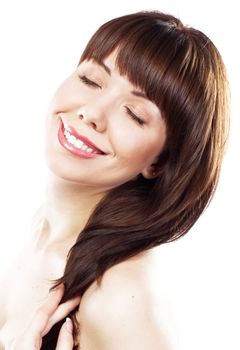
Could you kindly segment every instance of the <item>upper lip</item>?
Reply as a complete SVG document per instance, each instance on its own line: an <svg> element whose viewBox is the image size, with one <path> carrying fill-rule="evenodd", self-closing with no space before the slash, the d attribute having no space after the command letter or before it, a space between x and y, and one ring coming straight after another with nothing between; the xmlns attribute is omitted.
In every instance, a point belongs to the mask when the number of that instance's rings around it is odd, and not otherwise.
<svg viewBox="0 0 240 350"><path fill-rule="evenodd" d="M94 143L84 136L80 135L76 130L75 128L64 122L63 124L64 128L68 131L74 136L78 139L79 139L83 142L88 146L95 150L96 151L103 153L106 153L94 144Z"/></svg>

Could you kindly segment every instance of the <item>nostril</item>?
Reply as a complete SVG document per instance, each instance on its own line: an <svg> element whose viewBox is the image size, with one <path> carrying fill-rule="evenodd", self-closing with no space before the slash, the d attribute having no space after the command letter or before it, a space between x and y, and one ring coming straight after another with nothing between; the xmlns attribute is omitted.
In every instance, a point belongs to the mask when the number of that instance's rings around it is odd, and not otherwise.
<svg viewBox="0 0 240 350"><path fill-rule="evenodd" d="M92 126L96 131L97 127L97 124L96 123L92 121L87 118L83 114L79 114L78 117L80 120L84 120L91 125L92 125Z"/></svg>
<svg viewBox="0 0 240 350"><path fill-rule="evenodd" d="M91 123L94 129L96 130L97 127L95 123L93 122Z"/></svg>

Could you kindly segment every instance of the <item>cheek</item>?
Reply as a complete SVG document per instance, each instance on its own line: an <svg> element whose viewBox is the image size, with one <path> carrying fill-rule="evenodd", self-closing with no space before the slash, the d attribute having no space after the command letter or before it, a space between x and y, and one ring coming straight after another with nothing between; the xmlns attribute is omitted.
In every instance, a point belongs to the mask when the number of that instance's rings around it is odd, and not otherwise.
<svg viewBox="0 0 240 350"><path fill-rule="evenodd" d="M143 135L143 130L138 131L127 129L123 132L119 133L119 131L115 137L115 150L118 160L120 160L122 165L129 165L130 164L139 168L143 167L149 163L156 155L157 151L156 152L157 143L155 139L147 135ZM119 128L118 130L124 130Z"/></svg>
<svg viewBox="0 0 240 350"><path fill-rule="evenodd" d="M50 102L49 111L63 111L73 104L77 101L79 100L78 88L76 78L75 80L71 74L59 87L58 87L53 96L51 101Z"/></svg>

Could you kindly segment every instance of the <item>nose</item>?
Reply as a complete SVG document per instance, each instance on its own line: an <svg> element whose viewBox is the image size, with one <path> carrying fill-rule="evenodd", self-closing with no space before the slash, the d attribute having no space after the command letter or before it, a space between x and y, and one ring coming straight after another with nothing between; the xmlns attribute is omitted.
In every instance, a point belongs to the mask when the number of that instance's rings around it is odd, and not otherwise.
<svg viewBox="0 0 240 350"><path fill-rule="evenodd" d="M96 112L94 113L88 113L87 110L85 110L81 109L78 113L78 118L84 122L88 125L89 125L95 130L99 132L104 132L106 128L106 121L103 115L99 116L101 115L96 116Z"/></svg>

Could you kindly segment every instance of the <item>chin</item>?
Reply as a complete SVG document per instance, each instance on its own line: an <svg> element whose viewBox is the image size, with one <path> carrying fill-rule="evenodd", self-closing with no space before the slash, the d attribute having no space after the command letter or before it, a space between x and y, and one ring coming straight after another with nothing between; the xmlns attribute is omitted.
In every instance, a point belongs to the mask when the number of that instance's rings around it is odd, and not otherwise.
<svg viewBox="0 0 240 350"><path fill-rule="evenodd" d="M67 159L62 159L64 158L59 155L57 155L54 151L52 155L49 151L45 153L45 163L47 167L50 172L56 179L67 182L77 184L80 186L85 186L89 185L95 187L99 185L94 180L91 184L90 179L89 172L88 174L84 173L79 174L79 171L76 175L76 170L71 170L71 165L67 166Z"/></svg>
<svg viewBox="0 0 240 350"><path fill-rule="evenodd" d="M67 181L72 181L76 182L76 179L72 176L68 166L66 166L66 160L61 159L61 157L54 152L50 152L49 150L45 150L45 163L48 169L51 173L57 177Z"/></svg>

